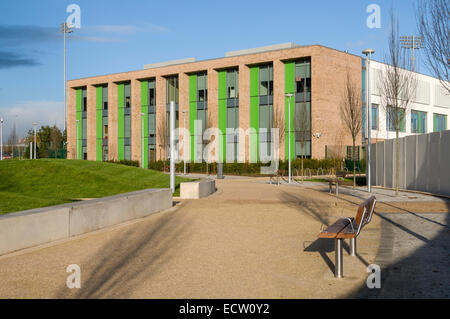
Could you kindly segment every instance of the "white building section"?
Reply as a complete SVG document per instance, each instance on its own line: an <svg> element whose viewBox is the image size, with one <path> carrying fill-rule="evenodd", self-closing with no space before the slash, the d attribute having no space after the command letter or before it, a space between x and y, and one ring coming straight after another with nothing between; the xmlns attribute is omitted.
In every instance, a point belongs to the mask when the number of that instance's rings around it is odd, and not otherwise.
<svg viewBox="0 0 450 319"><path fill-rule="evenodd" d="M416 134L421 134L450 129L448 122L450 115L450 95L445 89L437 78L421 74L416 72L417 78L417 82L416 97L409 106L405 116L403 132L398 133L400 137ZM391 139L396 137L395 130L389 130L387 125L386 108L383 104L382 98L380 94L379 84L381 80L382 70L386 64L371 60L370 63L371 68L370 73L370 80L371 88L370 88L372 108L372 130L371 135L372 139Z"/></svg>

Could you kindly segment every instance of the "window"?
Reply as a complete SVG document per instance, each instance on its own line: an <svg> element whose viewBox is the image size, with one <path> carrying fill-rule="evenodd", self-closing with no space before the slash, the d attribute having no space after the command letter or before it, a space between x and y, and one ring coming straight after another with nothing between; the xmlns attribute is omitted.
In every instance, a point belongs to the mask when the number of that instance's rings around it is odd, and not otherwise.
<svg viewBox="0 0 450 319"><path fill-rule="evenodd" d="M434 132L438 132L443 131L447 129L447 115L438 114L434 113Z"/></svg>
<svg viewBox="0 0 450 319"><path fill-rule="evenodd" d="M206 102L207 100L207 75L206 73L202 73L197 75L197 102Z"/></svg>
<svg viewBox="0 0 450 319"><path fill-rule="evenodd" d="M177 75L167 77L166 82L166 133L165 146L166 158L170 158L170 102L173 101L175 102L175 128L179 128L179 80ZM175 151L177 154L178 148L178 144L179 140L177 135L175 141Z"/></svg>
<svg viewBox="0 0 450 319"><path fill-rule="evenodd" d="M300 157L302 156L307 157L311 156L310 152L311 140L310 127L310 123L311 113L310 115L311 107L311 102L302 103L297 102L295 105L294 134L295 132L295 156Z"/></svg>
<svg viewBox="0 0 450 319"><path fill-rule="evenodd" d="M272 96L273 94L273 66L271 65L264 65L259 67L259 73L260 90L259 95L261 96L268 96L266 95Z"/></svg>
<svg viewBox="0 0 450 319"><path fill-rule="evenodd" d="M102 107L104 110L108 110L108 87L107 85L102 87Z"/></svg>
<svg viewBox="0 0 450 319"><path fill-rule="evenodd" d="M372 130L378 130L379 116L379 105L377 104L372 104L371 124Z"/></svg>
<svg viewBox="0 0 450 319"><path fill-rule="evenodd" d="M260 152L260 156L263 157L271 156L271 129L273 125L273 106L269 104L270 105L260 105L259 114L259 136Z"/></svg>
<svg viewBox="0 0 450 319"><path fill-rule="evenodd" d="M130 83L126 83L124 86L125 105L125 108L130 108L131 106L131 87Z"/></svg>
<svg viewBox="0 0 450 319"><path fill-rule="evenodd" d="M395 132L396 130L396 123L398 123L399 132L405 132L405 128L404 121L405 112L404 109L398 109L398 113L396 115L395 108L391 106L388 106L386 110L386 127L388 131Z"/></svg>
<svg viewBox="0 0 450 319"><path fill-rule="evenodd" d="M104 161L108 161L108 146L106 145L105 144L102 148L102 160Z"/></svg>
<svg viewBox="0 0 450 319"><path fill-rule="evenodd" d="M82 112L86 112L87 110L87 90L88 89L84 88L82 90Z"/></svg>
<svg viewBox="0 0 450 319"><path fill-rule="evenodd" d="M179 103L179 93L178 76L171 76L167 78L166 83L166 102L168 105L171 101L175 101L175 103Z"/></svg>
<svg viewBox="0 0 450 319"><path fill-rule="evenodd" d="M148 121L147 125L148 133L147 131L148 143L148 162L152 162L156 161L156 83L155 79L150 79L152 80L148 80L148 110L147 108L148 115L147 119Z"/></svg>
<svg viewBox="0 0 450 319"><path fill-rule="evenodd" d="M226 162L234 162L238 160L239 151L238 150L239 135L237 130L239 127L239 102L238 98L239 94L239 73L238 69L227 70L226 76L227 96L227 111L226 134Z"/></svg>
<svg viewBox="0 0 450 319"><path fill-rule="evenodd" d="M426 112L424 112L412 110L411 113L411 133L425 133L427 132L426 121Z"/></svg>
<svg viewBox="0 0 450 319"><path fill-rule="evenodd" d="M290 128L294 131L295 149L293 151L296 157L311 157L311 60L308 58L295 61L295 99L290 103L295 103L295 113L290 115L294 117L294 128Z"/></svg>

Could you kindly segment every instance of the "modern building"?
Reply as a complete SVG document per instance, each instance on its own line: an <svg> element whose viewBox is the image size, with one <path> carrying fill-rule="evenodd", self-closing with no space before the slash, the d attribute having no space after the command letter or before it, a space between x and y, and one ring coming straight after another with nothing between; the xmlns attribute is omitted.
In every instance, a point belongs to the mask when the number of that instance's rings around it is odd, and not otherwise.
<svg viewBox="0 0 450 319"><path fill-rule="evenodd" d="M399 133L399 137L415 134L421 134L441 131L449 129L448 124L448 118L450 115L450 95L443 87L439 80L433 77L421 74L416 72L415 75L417 82L415 98L413 99L404 115L404 119L401 124L401 130ZM389 106L385 106L380 91L380 84L382 77L383 68L388 67L386 64L371 60L370 65L371 84L372 126L371 137L375 140L391 139L396 137L395 126L394 122L390 116ZM364 134L366 131L366 126L364 126Z"/></svg>
<svg viewBox="0 0 450 319"><path fill-rule="evenodd" d="M291 158L302 156L317 158L325 158L328 145L351 145L351 138L340 117L340 102L342 98L347 71L362 91L364 87L364 61L362 57L318 45L302 46L291 43L230 52L222 58L198 61L193 58L146 65L142 70L85 78L68 81L68 108L67 112L68 158L92 160L138 160L145 168L149 162L165 158L169 156L169 103L174 100L176 109L176 127L180 129L176 139L177 158L201 162L203 151L212 138L202 135L209 128L217 128L217 152L213 151L216 159L227 162L240 161L257 161L271 152L274 135L270 134L270 128L279 128L279 159L288 159L289 140L291 140ZM434 127L447 126L447 120L442 121L441 115L450 116L450 104L445 96L437 95L436 79L423 76L430 88L419 95L415 111L427 113L427 131ZM376 120L372 136L380 138L390 137L381 134L383 117L376 90L372 90L372 101ZM414 113L413 118L423 122L423 113ZM291 118L291 131L289 132L289 106ZM361 145L363 134L358 137L357 143ZM378 63L372 62L372 68L376 71ZM417 124L419 131L424 127ZM411 129L407 123L406 132Z"/></svg>

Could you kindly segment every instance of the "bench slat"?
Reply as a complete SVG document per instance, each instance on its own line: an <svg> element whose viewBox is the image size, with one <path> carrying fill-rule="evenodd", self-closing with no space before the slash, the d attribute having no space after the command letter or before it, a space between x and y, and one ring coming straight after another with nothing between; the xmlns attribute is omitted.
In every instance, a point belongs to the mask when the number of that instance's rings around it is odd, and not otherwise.
<svg viewBox="0 0 450 319"><path fill-rule="evenodd" d="M320 233L319 233L318 237L321 238L336 238L337 234L341 232L348 224L349 226L349 221L346 219L342 218L338 220L335 223L328 227Z"/></svg>

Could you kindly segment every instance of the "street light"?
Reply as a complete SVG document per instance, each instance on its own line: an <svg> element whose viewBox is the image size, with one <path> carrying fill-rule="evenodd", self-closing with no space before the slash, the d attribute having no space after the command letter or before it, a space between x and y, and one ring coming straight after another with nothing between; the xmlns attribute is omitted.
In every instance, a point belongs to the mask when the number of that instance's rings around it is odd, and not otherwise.
<svg viewBox="0 0 450 319"><path fill-rule="evenodd" d="M79 160L79 145L78 132L78 128L80 120L76 120L76 159Z"/></svg>
<svg viewBox="0 0 450 319"><path fill-rule="evenodd" d="M187 112L185 109L183 112L182 110L183 118L184 118L183 122L184 122L183 126L184 130L183 143L183 153L184 171L184 175L186 175L186 133L185 135L186 129L186 116Z"/></svg>
<svg viewBox="0 0 450 319"><path fill-rule="evenodd" d="M370 154L371 138L371 117L370 84L370 61L371 55L376 52L372 49L366 49L362 52L366 57L366 94L367 128L367 148L366 152L367 156L366 171L367 186L369 194L371 191L371 173L370 164L371 158Z"/></svg>
<svg viewBox="0 0 450 319"><path fill-rule="evenodd" d="M34 127L34 159L36 159L36 127L38 124L37 122L33 122L32 124Z"/></svg>
<svg viewBox="0 0 450 319"><path fill-rule="evenodd" d="M141 167L144 168L144 145L145 147L144 142L145 144L144 136L145 132L144 131L144 125L145 113L141 113Z"/></svg>
<svg viewBox="0 0 450 319"><path fill-rule="evenodd" d="M289 162L288 171L288 182L290 185L291 181L291 116L290 112L291 106L291 99L293 95L292 93L286 93L285 96L289 99L288 102L288 123L289 121L288 130L288 164Z"/></svg>
<svg viewBox="0 0 450 319"><path fill-rule="evenodd" d="M64 131L66 128L66 111L67 107L66 94L66 34L71 33L73 32L72 25L68 25L67 23L63 23L62 25L61 23L61 32L63 33L64 43Z"/></svg>

